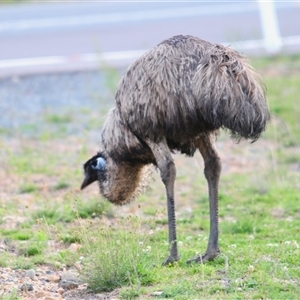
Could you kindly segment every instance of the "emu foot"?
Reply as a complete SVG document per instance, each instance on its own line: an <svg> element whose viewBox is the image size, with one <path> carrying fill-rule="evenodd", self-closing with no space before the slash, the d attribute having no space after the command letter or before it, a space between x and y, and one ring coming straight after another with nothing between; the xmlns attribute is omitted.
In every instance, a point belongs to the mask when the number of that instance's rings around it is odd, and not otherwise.
<svg viewBox="0 0 300 300"><path fill-rule="evenodd" d="M175 257L170 255L162 264L162 266L166 266L174 264L175 261L176 263L179 259L179 257Z"/></svg>
<svg viewBox="0 0 300 300"><path fill-rule="evenodd" d="M194 262L197 263L204 263L208 261L212 260L220 254L220 250L216 250L218 251L213 251L207 252L203 255L198 255L193 258L186 261L187 264L190 264Z"/></svg>

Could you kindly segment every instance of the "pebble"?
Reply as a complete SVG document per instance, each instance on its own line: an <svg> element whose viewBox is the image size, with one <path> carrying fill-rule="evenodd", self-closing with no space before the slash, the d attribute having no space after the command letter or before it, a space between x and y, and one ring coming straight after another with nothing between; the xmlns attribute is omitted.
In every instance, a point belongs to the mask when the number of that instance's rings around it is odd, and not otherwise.
<svg viewBox="0 0 300 300"><path fill-rule="evenodd" d="M78 288L79 284L78 286L78 283L70 280L63 280L59 282L58 287L64 289L64 290L68 290Z"/></svg>
<svg viewBox="0 0 300 300"><path fill-rule="evenodd" d="M50 275L49 275L45 278L47 278L47 281L52 282L58 283L60 281L61 277L57 275L53 274L52 274Z"/></svg>
<svg viewBox="0 0 300 300"><path fill-rule="evenodd" d="M72 281L78 283L82 282L81 281L79 278L79 273L75 270L70 270L66 271L66 269L61 275L61 280L64 281Z"/></svg>
<svg viewBox="0 0 300 300"><path fill-rule="evenodd" d="M25 283L20 287L21 291L26 291L24 292L29 291L33 291L33 285L29 283Z"/></svg>
<svg viewBox="0 0 300 300"><path fill-rule="evenodd" d="M34 294L34 299L51 300L62 300L62 298L60 294L57 294L53 295L46 292L39 292Z"/></svg>
<svg viewBox="0 0 300 300"><path fill-rule="evenodd" d="M60 287L57 291L57 293L61 294L61 295L66 291L64 289Z"/></svg>
<svg viewBox="0 0 300 300"><path fill-rule="evenodd" d="M70 244L69 248L68 248L71 252L76 253L81 247L81 245L76 243L71 243L73 244Z"/></svg>
<svg viewBox="0 0 300 300"><path fill-rule="evenodd" d="M151 292L151 296L158 297L162 295L163 293L163 291L157 291L152 293Z"/></svg>
<svg viewBox="0 0 300 300"><path fill-rule="evenodd" d="M43 292L38 292L36 293L35 294L35 298L41 298L45 297L45 293Z"/></svg>
<svg viewBox="0 0 300 300"><path fill-rule="evenodd" d="M34 269L28 269L30 270L26 270L24 274L24 277L28 277L33 280L36 274L36 273Z"/></svg>
<svg viewBox="0 0 300 300"><path fill-rule="evenodd" d="M45 300L62 300L63 298L59 295L58 297L55 297L47 296L43 299Z"/></svg>

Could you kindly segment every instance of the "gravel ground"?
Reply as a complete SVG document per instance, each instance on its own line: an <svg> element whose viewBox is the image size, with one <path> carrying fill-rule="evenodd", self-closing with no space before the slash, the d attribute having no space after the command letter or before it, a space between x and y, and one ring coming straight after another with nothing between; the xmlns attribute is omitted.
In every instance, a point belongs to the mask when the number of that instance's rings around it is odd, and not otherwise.
<svg viewBox="0 0 300 300"><path fill-rule="evenodd" d="M36 123L41 122L42 118L45 113L61 113L72 110L77 112L81 109L93 109L95 105L99 105L99 100L101 100L101 105L106 108L109 105L113 105L112 100L103 100L107 98L107 92L105 92L105 74L98 72L82 72L78 73L67 73L38 75L34 76L11 77L0 80L0 109L1 113L0 124L0 129L15 130L20 130L21 127L29 123Z"/></svg>
<svg viewBox="0 0 300 300"><path fill-rule="evenodd" d="M0 299L1 297L1 293L8 294L13 290L18 290L19 294L23 300L41 299L42 300L76 300L109 299L111 300L116 299L117 293L116 291L111 293L101 294L92 294L87 292L87 285L80 281L76 269L58 271L54 271L46 266L40 266L35 269L24 270L20 269L15 270L10 268L0 268Z"/></svg>

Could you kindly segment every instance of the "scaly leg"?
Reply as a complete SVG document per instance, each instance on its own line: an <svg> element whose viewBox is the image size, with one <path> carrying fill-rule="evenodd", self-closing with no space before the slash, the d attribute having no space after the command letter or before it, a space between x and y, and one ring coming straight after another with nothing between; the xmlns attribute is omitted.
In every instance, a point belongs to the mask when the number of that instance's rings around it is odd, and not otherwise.
<svg viewBox="0 0 300 300"><path fill-rule="evenodd" d="M172 158L170 150L165 139L157 144L153 142L148 140L146 142L152 151L159 169L162 181L165 185L167 198L168 222L169 230L169 238L170 252L169 256L163 263L163 265L167 265L174 262L179 260L177 245L176 228L175 210L174 195L174 185L176 174L176 170L175 165Z"/></svg>
<svg viewBox="0 0 300 300"><path fill-rule="evenodd" d="M200 152L204 160L204 165L205 167L204 172L208 185L209 196L210 216L210 232L208 244L207 249L204 255L200 256L199 255L187 261L187 263L198 262L203 263L207 261L212 260L220 253L218 242L218 189L219 181L221 170L221 162L216 150L214 146L215 136L214 132L212 134L203 136L199 140L197 145Z"/></svg>

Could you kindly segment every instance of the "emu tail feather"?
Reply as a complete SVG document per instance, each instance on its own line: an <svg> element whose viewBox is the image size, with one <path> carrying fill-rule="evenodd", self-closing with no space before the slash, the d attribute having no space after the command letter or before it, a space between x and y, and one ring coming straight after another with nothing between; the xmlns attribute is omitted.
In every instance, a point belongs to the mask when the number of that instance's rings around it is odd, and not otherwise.
<svg viewBox="0 0 300 300"><path fill-rule="evenodd" d="M193 78L192 89L198 103L198 108L205 120L214 126L215 128L224 127L230 130L233 138L239 139L244 138L256 141L264 130L267 122L270 118L265 95L265 88L259 76L247 62L245 57L233 50L220 45L216 45L207 51L208 52L200 63Z"/></svg>

